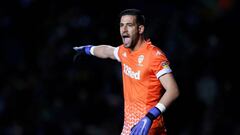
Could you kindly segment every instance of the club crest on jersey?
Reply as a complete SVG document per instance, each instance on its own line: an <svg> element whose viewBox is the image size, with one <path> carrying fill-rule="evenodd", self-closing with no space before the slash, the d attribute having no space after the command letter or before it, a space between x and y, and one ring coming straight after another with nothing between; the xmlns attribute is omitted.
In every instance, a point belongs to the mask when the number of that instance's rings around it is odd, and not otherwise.
<svg viewBox="0 0 240 135"><path fill-rule="evenodd" d="M143 63L144 57L144 55L139 55L138 60L138 64L136 65L141 66L143 66L142 61Z"/></svg>

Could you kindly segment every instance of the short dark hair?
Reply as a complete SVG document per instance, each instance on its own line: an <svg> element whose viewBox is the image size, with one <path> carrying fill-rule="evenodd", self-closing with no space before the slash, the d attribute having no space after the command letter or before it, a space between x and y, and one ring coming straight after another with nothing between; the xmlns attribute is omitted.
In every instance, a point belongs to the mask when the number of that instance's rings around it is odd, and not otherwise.
<svg viewBox="0 0 240 135"><path fill-rule="evenodd" d="M127 9L123 10L120 14L120 18L125 15L131 15L136 16L136 20L138 25L145 25L145 18L143 14L140 10L136 9Z"/></svg>

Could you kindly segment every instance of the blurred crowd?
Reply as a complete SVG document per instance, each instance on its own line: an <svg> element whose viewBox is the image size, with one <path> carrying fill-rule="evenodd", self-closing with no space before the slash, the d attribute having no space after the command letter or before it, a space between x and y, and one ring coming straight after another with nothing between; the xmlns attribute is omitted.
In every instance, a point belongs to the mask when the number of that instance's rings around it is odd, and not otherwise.
<svg viewBox="0 0 240 135"><path fill-rule="evenodd" d="M14 1L0 1L0 59L1 63L0 70L1 79L0 92L0 135L119 135L123 124L123 102L121 72L121 65L116 61L98 59L94 57L84 57L77 62L73 62L74 51L71 47L89 44L110 44L116 47L122 43L119 33L119 20L118 15L124 8L137 8L142 9L146 16L147 22L146 36L150 38L153 43L165 52L169 60L180 89L180 96L177 100L165 113L166 123L169 135L240 135L240 120L238 108L238 98L236 85L235 55L236 55L234 47L238 45L237 31L239 26L239 2L235 0L185 0L180 2L176 0L164 1L156 1L132 0L124 2L119 0L113 1L83 1L71 0L67 1L41 0L18 0Z"/></svg>

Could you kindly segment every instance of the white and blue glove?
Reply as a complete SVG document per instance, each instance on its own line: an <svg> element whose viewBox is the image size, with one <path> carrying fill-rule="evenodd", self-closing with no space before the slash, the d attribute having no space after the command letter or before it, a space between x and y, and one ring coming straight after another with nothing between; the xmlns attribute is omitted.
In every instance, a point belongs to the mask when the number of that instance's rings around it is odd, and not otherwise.
<svg viewBox="0 0 240 135"><path fill-rule="evenodd" d="M149 110L149 111L146 115L146 116L141 119L137 124L132 127L130 135L148 135L149 131L149 129L150 129L153 122L157 117L161 115L161 113L165 111L165 106L163 104L159 103L156 106Z"/></svg>
<svg viewBox="0 0 240 135"><path fill-rule="evenodd" d="M78 53L74 56L73 61L75 62L81 57L85 55L88 56L94 55L93 54L91 51L91 47L92 49L93 45L85 45L83 46L77 47L73 47L73 49Z"/></svg>

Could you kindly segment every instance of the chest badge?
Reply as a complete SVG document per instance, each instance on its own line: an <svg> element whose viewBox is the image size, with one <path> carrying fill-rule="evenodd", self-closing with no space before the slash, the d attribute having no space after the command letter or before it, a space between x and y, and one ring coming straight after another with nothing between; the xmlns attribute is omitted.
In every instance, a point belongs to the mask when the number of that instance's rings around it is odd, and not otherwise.
<svg viewBox="0 0 240 135"><path fill-rule="evenodd" d="M144 59L144 55L139 55L138 58L138 64L136 65L141 66L143 66L143 64L142 64Z"/></svg>

